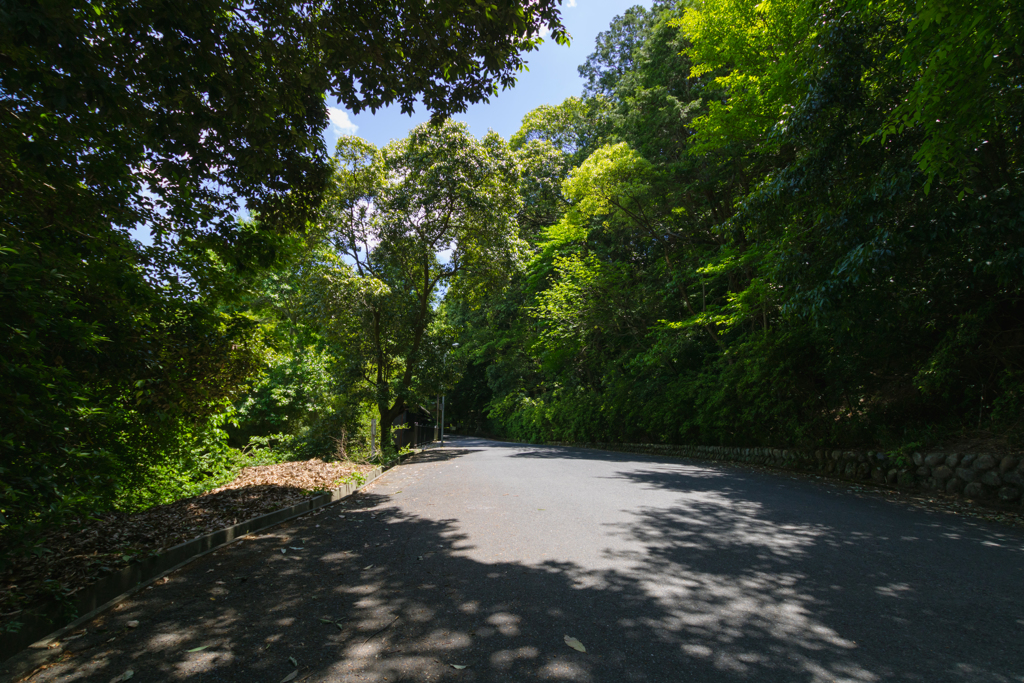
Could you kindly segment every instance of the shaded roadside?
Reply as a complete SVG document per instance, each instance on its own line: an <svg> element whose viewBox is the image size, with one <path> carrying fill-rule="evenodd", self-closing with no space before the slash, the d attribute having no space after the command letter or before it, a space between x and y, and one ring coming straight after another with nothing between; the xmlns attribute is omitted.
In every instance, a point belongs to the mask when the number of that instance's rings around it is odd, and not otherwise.
<svg viewBox="0 0 1024 683"><path fill-rule="evenodd" d="M9 558L0 579L0 632L14 629L40 602L58 595L70 603L79 591L119 568L205 534L227 528L246 520L300 503L316 493L331 489L346 478L365 477L374 467L368 464L325 462L315 459L244 468L232 482L202 494L132 513L106 512L72 521L45 534L36 553Z"/></svg>
<svg viewBox="0 0 1024 683"><path fill-rule="evenodd" d="M108 681L131 668L135 680L282 681L297 670L293 681L888 681L1014 681L1024 674L1018 643L1024 628L1024 606L1020 592L1024 539L1016 532L866 501L753 472L745 475L631 455L464 443L460 449L422 454L355 498L207 556L89 625L87 633L69 644L66 659L32 677L32 681ZM482 561L472 557L478 544L494 542L467 532L467 518L455 512L514 502L475 498L477 490L445 468L474 463L477 468L538 466L527 478L534 483L561 462L582 473L572 485L585 489L588 475L638 501L623 522L599 525L609 544L600 553L608 563L600 568L570 561ZM540 539L561 534L557 518L525 530ZM460 490L445 503L424 473ZM584 655L565 646L564 635L576 636L588 649ZM550 477L560 487L571 485L564 477Z"/></svg>

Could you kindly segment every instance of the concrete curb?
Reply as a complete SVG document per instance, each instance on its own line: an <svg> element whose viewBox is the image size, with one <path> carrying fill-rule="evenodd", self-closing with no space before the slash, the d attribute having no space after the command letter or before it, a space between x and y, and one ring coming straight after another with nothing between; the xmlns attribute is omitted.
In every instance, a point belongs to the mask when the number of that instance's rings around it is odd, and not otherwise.
<svg viewBox="0 0 1024 683"><path fill-rule="evenodd" d="M299 503L190 540L106 576L78 592L74 601L75 613L83 615L68 623L63 617L64 609L55 601L42 605L18 633L4 634L0 646L0 681L5 683L27 673L60 654L59 638L129 597L136 592L204 555L226 546L247 535L291 520L347 497L376 480L384 473L382 467L375 467L360 486L348 484Z"/></svg>

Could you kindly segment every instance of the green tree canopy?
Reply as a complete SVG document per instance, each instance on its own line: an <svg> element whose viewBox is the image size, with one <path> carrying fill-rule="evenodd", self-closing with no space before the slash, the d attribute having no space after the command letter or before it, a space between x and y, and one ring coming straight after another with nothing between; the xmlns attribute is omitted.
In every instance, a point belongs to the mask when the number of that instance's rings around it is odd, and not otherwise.
<svg viewBox="0 0 1024 683"><path fill-rule="evenodd" d="M522 188L535 255L522 277L482 310L460 309L454 319L466 327L464 353L475 361L466 392L489 398L489 430L515 439L668 440L697 443L888 447L979 433L1021 436L1024 243L1020 66L1022 16L1014 2L855 0L815 3L798 0L693 0L647 10L635 7L614 20L581 70L586 94L601 93L609 106L590 121L602 127L585 154L574 158L559 125L569 110L547 106L530 114L516 140L531 178Z"/></svg>
<svg viewBox="0 0 1024 683"><path fill-rule="evenodd" d="M476 140L461 123L447 122L417 126L408 137L379 150L359 138L342 138L338 144L334 182L325 209L322 230L341 260L336 264L338 287L327 287L339 312L354 311L364 335L360 347L365 380L374 388L383 430L389 429L394 419L413 403L417 389L440 389L440 361L453 339L438 326L435 310L442 292L453 298L484 283L503 279L523 257L514 216L519 209L517 163L505 142L494 133Z"/></svg>
<svg viewBox="0 0 1024 683"><path fill-rule="evenodd" d="M1010 179L1002 169L1019 162L1010 128L1024 111L1020 82L1024 60L1024 46L1020 43L1024 30L1024 17L1018 3L1007 0L927 0L912 2L905 0L850 0L851 10L869 21L874 17L884 17L885 24L900 26L904 34L885 56L898 63L911 86L872 137L883 140L888 136L915 127L922 133L914 158L928 178L929 187L937 178L957 182L962 189L971 189L972 181L982 177L990 188L999 187Z"/></svg>
<svg viewBox="0 0 1024 683"><path fill-rule="evenodd" d="M262 363L260 324L241 309L222 306L239 299L253 283L253 272L285 258L316 216L332 173L322 136L328 121L328 95L355 112L397 103L410 112L417 97L440 119L511 85L546 26L558 43L567 41L556 0L481 2L451 0L368 2L259 0L170 3L153 0L12 0L0 3L0 493L0 523L5 531L71 504L105 506L117 500L127 481L139 481L148 466L179 451L239 394Z"/></svg>

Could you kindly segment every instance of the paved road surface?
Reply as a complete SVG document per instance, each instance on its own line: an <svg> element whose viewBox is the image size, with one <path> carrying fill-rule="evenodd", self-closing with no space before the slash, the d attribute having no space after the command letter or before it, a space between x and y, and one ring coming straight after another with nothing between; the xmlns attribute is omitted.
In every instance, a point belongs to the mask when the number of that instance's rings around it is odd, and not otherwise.
<svg viewBox="0 0 1024 683"><path fill-rule="evenodd" d="M853 494L848 488L735 467L627 454L462 439L391 471L357 498L209 555L91 624L73 657L34 676L33 681L84 680L107 682L131 668L134 682L187 680L279 683L296 670L294 681L477 681L686 682L961 681L970 683L1024 681L1024 534L1015 530L890 502L877 494ZM564 644L566 634L584 643L585 655Z"/></svg>

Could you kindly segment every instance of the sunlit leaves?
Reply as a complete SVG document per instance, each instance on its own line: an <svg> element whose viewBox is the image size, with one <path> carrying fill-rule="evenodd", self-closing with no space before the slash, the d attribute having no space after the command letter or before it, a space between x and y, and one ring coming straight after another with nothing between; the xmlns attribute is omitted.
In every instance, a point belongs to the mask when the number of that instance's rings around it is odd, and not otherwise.
<svg viewBox="0 0 1024 683"><path fill-rule="evenodd" d="M537 306L530 312L545 323L541 336L547 346L553 349L563 348L585 337L595 318L585 313L600 300L601 292L599 287L601 263L594 256L583 257L572 255L554 258L556 278L552 286L538 295Z"/></svg>
<svg viewBox="0 0 1024 683"><path fill-rule="evenodd" d="M598 95L588 99L571 97L556 105L542 105L526 114L518 131L510 138L509 143L513 149L517 149L534 140L546 141L566 155L567 159L574 165L578 164L597 147L601 138L608 133L607 117L612 104L606 96Z"/></svg>
<svg viewBox="0 0 1024 683"><path fill-rule="evenodd" d="M602 217L606 225L609 220L632 222L638 227L650 223L655 219L647 209L654 175L653 167L625 143L602 146L572 172L563 185L563 191L573 204L573 211L583 218Z"/></svg>
<svg viewBox="0 0 1024 683"><path fill-rule="evenodd" d="M422 391L441 393L445 355L452 342L450 330L437 318L436 308L445 289L449 298L473 294L476 288L504 280L525 259L525 245L519 240L515 217L521 205L517 190L518 164L505 142L493 134L475 140L463 125L448 121L416 127L407 137L378 150L361 141L343 137L335 163L335 178L318 230L340 259L332 268L338 283L325 282L324 293L337 292L331 305L339 318L352 315L363 333L352 343L362 359L362 378L372 387L384 429Z"/></svg>
<svg viewBox="0 0 1024 683"><path fill-rule="evenodd" d="M1020 18L1006 2L869 0L721 0L632 12L615 20L584 69L590 92L603 92L613 106L594 119L608 129L601 145L579 160L563 126L579 103L534 111L516 139L531 180L523 185L537 254L522 279L480 310L459 312L479 365L472 389L491 403L487 428L523 440L606 440L791 445L902 442L995 427L1019 432L1020 372L1021 271L1024 255L1021 155ZM552 189L559 172L566 173L559 192Z"/></svg>
<svg viewBox="0 0 1024 683"><path fill-rule="evenodd" d="M816 4L806 0L724 0L712 2L699 2L674 23L682 28L691 43L684 51L692 60L691 77L714 74L716 84L728 95L723 102L710 102L708 113L693 122L698 139L696 151L706 151L748 141L764 141L774 127L783 121L796 96L794 86L807 58L803 53L813 47Z"/></svg>
<svg viewBox="0 0 1024 683"><path fill-rule="evenodd" d="M652 208L652 183L656 177L652 166L625 143L602 146L576 168L562 184L562 192L571 205L559 222L548 228L544 233L548 245L560 245L584 241L592 229L599 226L636 231L652 230L660 217Z"/></svg>

